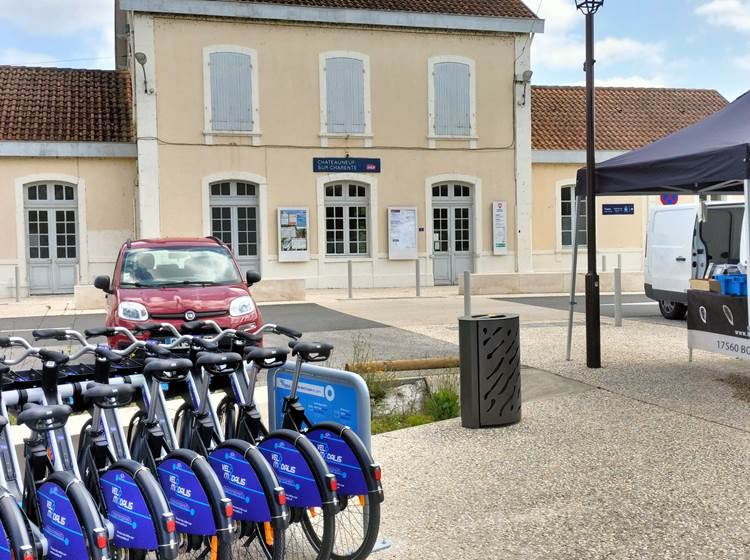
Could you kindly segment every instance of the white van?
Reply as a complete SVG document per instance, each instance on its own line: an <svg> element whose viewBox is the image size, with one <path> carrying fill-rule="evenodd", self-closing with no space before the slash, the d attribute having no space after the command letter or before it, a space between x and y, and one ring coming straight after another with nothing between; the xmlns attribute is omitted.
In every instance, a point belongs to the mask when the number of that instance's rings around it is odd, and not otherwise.
<svg viewBox="0 0 750 560"><path fill-rule="evenodd" d="M704 217L700 221L700 204L691 204L655 207L651 210L648 223L644 269L644 279L646 296L659 302L660 311L666 319L683 319L687 311L687 290L691 278L703 278L709 263L722 264L747 263L747 253L743 223L744 207L742 203L732 202L709 202L704 204Z"/></svg>

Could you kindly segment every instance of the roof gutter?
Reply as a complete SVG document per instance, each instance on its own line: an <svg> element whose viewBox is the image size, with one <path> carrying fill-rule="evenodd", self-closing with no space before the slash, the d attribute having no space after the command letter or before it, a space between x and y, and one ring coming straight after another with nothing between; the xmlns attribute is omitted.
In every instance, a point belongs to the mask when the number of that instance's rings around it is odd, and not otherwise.
<svg viewBox="0 0 750 560"><path fill-rule="evenodd" d="M544 20L536 18L524 18L477 16L420 12L395 11L284 5L249 2L239 2L232 0L120 0L120 8L127 11L253 19L264 20L293 21L415 28L514 33L544 33Z"/></svg>
<svg viewBox="0 0 750 560"><path fill-rule="evenodd" d="M0 141L0 157L75 157L108 158L137 158L136 144L125 142L69 142L47 141Z"/></svg>

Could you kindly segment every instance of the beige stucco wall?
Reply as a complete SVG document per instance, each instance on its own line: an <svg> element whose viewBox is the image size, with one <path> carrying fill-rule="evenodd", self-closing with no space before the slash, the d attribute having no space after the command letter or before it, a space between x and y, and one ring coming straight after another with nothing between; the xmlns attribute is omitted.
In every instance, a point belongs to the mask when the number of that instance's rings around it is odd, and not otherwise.
<svg viewBox="0 0 750 560"><path fill-rule="evenodd" d="M565 185L575 184L576 172L583 164L550 164L534 163L532 167L533 225L534 261L536 271L570 270L570 259L571 249L561 247L560 232L560 188ZM654 197L598 197L597 202L597 212L596 216L597 232L597 255L606 255L609 270L614 266L618 254L622 256L623 268L627 270L642 270L643 247L649 205L654 203ZM602 216L602 205L613 203L634 203L636 212L632 215L618 216ZM587 252L582 247L579 256L579 269L585 269Z"/></svg>
<svg viewBox="0 0 750 560"><path fill-rule="evenodd" d="M0 297L13 296L14 276L14 265L20 265L22 274L22 287L26 286L25 274L26 262L26 252L19 254L19 240L25 248L25 229L21 186L27 182L63 180L74 182L85 195L79 202L79 233L85 233L85 238L79 238L79 252L81 259L81 281L90 282L90 276L100 273L110 273L120 244L126 239L133 236L134 226L134 197L136 178L135 160L114 158L41 158L5 157L0 159L0 199L4 201L3 207L5 211L0 222L0 239L5 240L0 246Z"/></svg>
<svg viewBox="0 0 750 560"><path fill-rule="evenodd" d="M414 263L387 261L387 206L417 206L419 226L426 226L425 179L446 174L476 178L481 185L481 198L476 209L481 219L481 245L475 247L475 270L513 272L515 264L513 231L515 176L513 137L514 38L507 36L480 35L222 21L154 17L154 36L156 97L161 235L203 235L208 230L202 219L206 212L205 177L231 179L241 172L264 178L268 188L259 232L267 252L260 257L263 275L270 278L306 278L308 287L343 285L347 275L344 261L318 257L318 217L317 183L321 175L312 172L312 157L380 157L383 172L368 176L377 183L377 203L371 215L377 218L377 239L370 256L355 263L356 285L413 285ZM262 136L257 147L241 136L204 138L203 48L219 44L240 46L257 50ZM373 148L365 148L362 138L330 140L328 148L321 148L320 121L319 53L336 50L355 51L370 56ZM435 55L459 55L476 61L477 149L470 149L468 140L438 141L436 149L428 148L428 57ZM306 263L277 263L277 207L299 205L310 209L311 260ZM501 199L509 202L508 226L510 249L508 256L491 257L491 201ZM423 271L428 277L432 271L425 231L418 234Z"/></svg>

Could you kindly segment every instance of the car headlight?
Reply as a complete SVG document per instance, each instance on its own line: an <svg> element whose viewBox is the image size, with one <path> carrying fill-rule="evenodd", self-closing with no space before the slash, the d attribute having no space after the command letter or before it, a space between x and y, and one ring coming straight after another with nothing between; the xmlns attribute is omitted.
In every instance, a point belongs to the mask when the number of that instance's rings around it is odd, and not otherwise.
<svg viewBox="0 0 750 560"><path fill-rule="evenodd" d="M136 302L130 302L126 301L119 304L118 309L118 316L122 319L130 321L144 321L148 319L148 312L144 305Z"/></svg>
<svg viewBox="0 0 750 560"><path fill-rule="evenodd" d="M229 310L230 316L235 317L246 315L255 312L255 305L252 298L249 296L245 296L234 299L231 303Z"/></svg>

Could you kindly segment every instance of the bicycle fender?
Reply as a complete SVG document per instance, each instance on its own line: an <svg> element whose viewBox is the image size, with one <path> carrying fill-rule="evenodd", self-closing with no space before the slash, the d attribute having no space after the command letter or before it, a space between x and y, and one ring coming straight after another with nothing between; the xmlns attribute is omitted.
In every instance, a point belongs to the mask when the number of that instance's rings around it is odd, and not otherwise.
<svg viewBox="0 0 750 560"><path fill-rule="evenodd" d="M167 454L157 469L159 479L170 507L175 516L178 532L199 535L216 535L219 531L232 531L231 517L227 515L227 506L232 503L227 499L220 481L206 459L191 450L179 449Z"/></svg>
<svg viewBox="0 0 750 560"><path fill-rule="evenodd" d="M119 548L126 548L146 550L158 550L160 558L171 559L177 557L178 545L175 532L169 533L166 528L166 521L172 518L172 514L161 486L149 469L133 460L120 460L111 465L100 478L108 517L115 527L114 543Z"/></svg>
<svg viewBox="0 0 750 560"><path fill-rule="evenodd" d="M107 526L94 501L82 482L67 472L54 472L42 483L37 492L42 519L42 531L48 542L48 559L61 559L74 558L83 559L93 557L95 551L99 551L96 540L98 536ZM104 555L109 556L109 552L105 550Z"/></svg>
<svg viewBox="0 0 750 560"><path fill-rule="evenodd" d="M34 551L34 546L28 529L27 520L12 495L4 489L0 489L1 494L0 497L0 557L16 560L23 560L24 554L28 551Z"/></svg>
<svg viewBox="0 0 750 560"><path fill-rule="evenodd" d="M282 429L272 432L259 444L258 448L274 470L286 494L288 505L295 507L320 507L336 511L337 502L336 497L330 486L331 473L315 447L305 436L292 430Z"/></svg>
<svg viewBox="0 0 750 560"><path fill-rule="evenodd" d="M317 449L321 456L337 479L337 494L351 496L367 495L372 499L382 503L384 499L381 481L374 479L374 469L375 463L366 447L357 434L347 426L333 422L321 422L310 427L305 434Z"/></svg>
<svg viewBox="0 0 750 560"><path fill-rule="evenodd" d="M284 491L273 470L260 451L250 443L237 439L230 439L219 445L209 456L209 462L223 484L226 494L232 501L234 508L234 517L242 521L263 522L270 522L276 527L282 530L288 526L289 515L287 507L279 503L279 496Z"/></svg>

